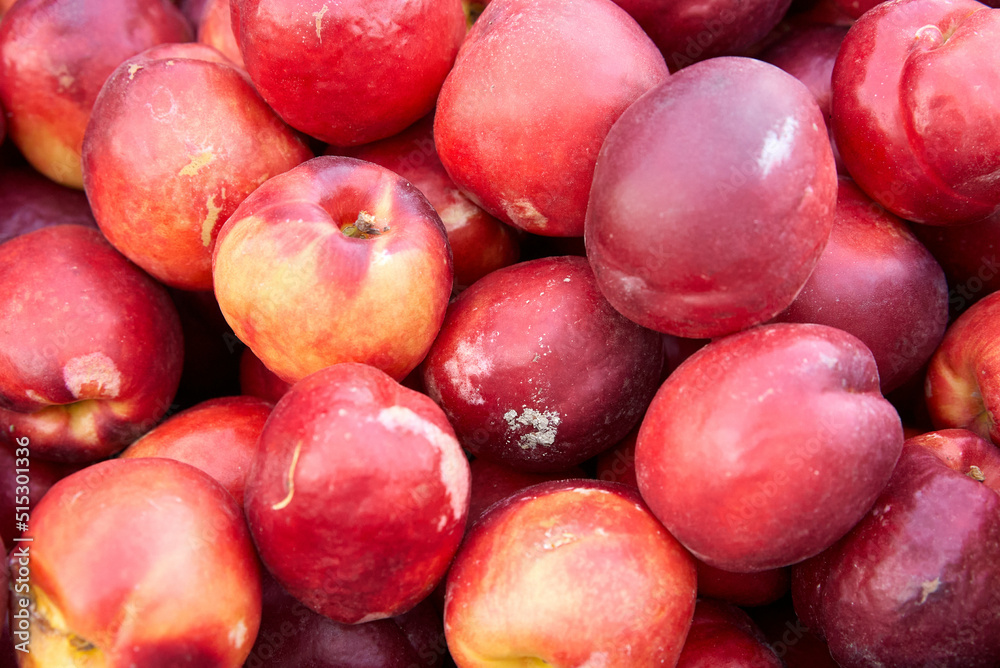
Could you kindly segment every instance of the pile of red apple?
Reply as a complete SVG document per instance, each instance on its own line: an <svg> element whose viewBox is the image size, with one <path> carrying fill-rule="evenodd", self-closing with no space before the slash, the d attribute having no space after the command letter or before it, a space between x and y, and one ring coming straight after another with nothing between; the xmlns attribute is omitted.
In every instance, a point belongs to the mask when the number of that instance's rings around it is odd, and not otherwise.
<svg viewBox="0 0 1000 668"><path fill-rule="evenodd" d="M8 557L0 566L0 665L47 668L295 668L1000 667L1000 13L973 0L525 0L0 0L0 530Z"/></svg>

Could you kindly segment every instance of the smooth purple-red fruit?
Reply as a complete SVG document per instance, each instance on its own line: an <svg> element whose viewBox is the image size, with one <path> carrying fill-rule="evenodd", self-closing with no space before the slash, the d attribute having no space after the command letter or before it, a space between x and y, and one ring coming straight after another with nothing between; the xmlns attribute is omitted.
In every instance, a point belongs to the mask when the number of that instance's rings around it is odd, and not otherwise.
<svg viewBox="0 0 1000 668"><path fill-rule="evenodd" d="M710 599L699 598L695 610L692 624L685 641L684 647L677 664L677 668L783 668L784 664L767 643L761 631L747 614L734 605Z"/></svg>
<svg viewBox="0 0 1000 668"><path fill-rule="evenodd" d="M440 159L456 184L489 213L527 232L549 236L582 236L588 195L598 151L613 123L638 97L668 77L668 69L656 47L627 13L609 0L584 0L576 2L550 2L543 0L493 0L468 34L454 67L445 82L436 109L434 136Z"/></svg>
<svg viewBox="0 0 1000 668"><path fill-rule="evenodd" d="M834 225L828 244L807 283L791 305L774 319L779 322L808 322L836 327L857 336L872 352L878 366L881 391L887 393L899 387L922 369L943 338L948 321L948 286L943 272L932 255L912 233L906 224L869 198L849 179L841 177Z"/></svg>
<svg viewBox="0 0 1000 668"><path fill-rule="evenodd" d="M774 66L747 58L723 58L707 60L680 71L629 108L610 131L598 157L586 222L586 249L603 293L617 310L641 325L679 337L710 338L738 331L772 318L791 303L815 267L832 228L837 186L836 170L821 111L805 85Z"/></svg>
<svg viewBox="0 0 1000 668"><path fill-rule="evenodd" d="M763 326L712 342L681 365L660 388L642 422L635 451L639 489L650 508L678 540L698 558L715 567L740 573L784 567L818 554L844 535L867 511L888 480L903 444L902 424L893 406L880 395L875 359L861 341L840 329L811 324L779 324Z"/></svg>
<svg viewBox="0 0 1000 668"><path fill-rule="evenodd" d="M1000 475L1000 450L967 430L947 430L925 434L908 440L890 481L870 511L846 537L824 553L793 568L793 595L797 612L804 622L822 632L837 663L845 668L877 665L970 668L996 666L1000 651Z"/></svg>
<svg viewBox="0 0 1000 668"><path fill-rule="evenodd" d="M9 239L43 227L61 224L75 224L90 227L98 227L84 192L57 184L27 167L17 168L7 168L0 170L0 243Z"/></svg>
<svg viewBox="0 0 1000 668"><path fill-rule="evenodd" d="M0 29L0 103L6 110L10 137L30 163L42 174L63 185L82 189L81 149L92 107L106 79L122 61L157 44L188 41L192 38L190 26L170 0L108 0L96 3L85 0L20 0L4 16Z"/></svg>
<svg viewBox="0 0 1000 668"><path fill-rule="evenodd" d="M464 447L475 455L526 471L557 471L580 463L619 441L637 423L658 386L663 353L659 335L632 322L613 309L599 291L592 271L585 258L571 256L533 260L495 271L461 294L450 306L444 324L423 365L423 379L429 395L442 406Z"/></svg>
<svg viewBox="0 0 1000 668"><path fill-rule="evenodd" d="M429 594L443 577L464 533L469 503L469 465L444 414L428 397L405 388L380 371L364 364L336 364L297 382L276 405L262 432L246 488L245 509L259 553L270 571L289 592L313 610L342 623L357 623L395 616L409 610Z"/></svg>
<svg viewBox="0 0 1000 668"><path fill-rule="evenodd" d="M996 174L1000 168L1000 62L993 46L1000 37L1000 12L973 0L909 0L881 3L859 19L844 38L833 72L833 132L841 158L852 177L867 194L898 216L914 222L937 225L967 224L1000 214L1000 191L996 186Z"/></svg>
<svg viewBox="0 0 1000 668"><path fill-rule="evenodd" d="M9 444L19 437L29 437L33 456L64 462L91 462L113 455L154 426L171 406L182 370L183 344L179 317L165 289L112 248L98 230L77 225L56 225L25 234L0 245L0 441Z"/></svg>
<svg viewBox="0 0 1000 668"><path fill-rule="evenodd" d="M951 312L960 314L977 301L1000 288L1000 261L997 254L1000 249L1000 218L992 217L983 221L962 226L932 226L913 224L911 229L938 261L944 271L951 289L949 295L949 304Z"/></svg>
<svg viewBox="0 0 1000 668"><path fill-rule="evenodd" d="M530 473L517 470L479 457L470 463L471 476L471 488L469 518L470 525L481 517L494 504L530 486L549 481L582 478L586 477L585 472L579 467L546 473Z"/></svg>
<svg viewBox="0 0 1000 668"><path fill-rule="evenodd" d="M400 2L393 0L342 0L335 3L324 0L231 0L232 26L248 73L265 100L291 126L331 145L350 146L378 140L398 133L430 112L467 31L461 0L424 0L420 2Z"/></svg>

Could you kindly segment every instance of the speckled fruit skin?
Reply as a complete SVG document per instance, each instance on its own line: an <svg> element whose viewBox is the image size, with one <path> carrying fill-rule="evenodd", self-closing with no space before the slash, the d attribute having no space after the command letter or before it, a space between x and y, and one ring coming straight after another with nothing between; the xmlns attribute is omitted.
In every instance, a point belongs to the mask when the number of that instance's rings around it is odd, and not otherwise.
<svg viewBox="0 0 1000 668"><path fill-rule="evenodd" d="M242 509L246 479L251 467L258 439L272 408L270 403L254 397L236 396L207 400L173 416L147 433L121 453L121 458L164 457L184 462L202 470L224 486Z"/></svg>
<svg viewBox="0 0 1000 668"><path fill-rule="evenodd" d="M170 0L106 0L96 3L85 0L23 0L6 13L0 28L0 102L7 111L10 137L33 166L48 177L64 185L82 189L81 147L93 104L106 79L123 60L157 44L188 41L192 38L190 26Z"/></svg>
<svg viewBox="0 0 1000 668"><path fill-rule="evenodd" d="M512 229L480 208L461 192L446 172L435 149L433 133L433 117L427 117L398 135L350 150L344 150L343 154L380 165L400 175L418 188L428 199L440 216L447 232L453 255L456 292L464 289L490 272L516 262L519 256L518 238Z"/></svg>
<svg viewBox="0 0 1000 668"><path fill-rule="evenodd" d="M841 177L834 226L828 244L804 288L789 307L774 319L780 322L808 322L840 328L858 337L872 352L877 362L882 393L888 393L916 375L929 359L943 338L948 320L948 286L943 272L934 258L903 222L870 199L849 179Z"/></svg>
<svg viewBox="0 0 1000 668"><path fill-rule="evenodd" d="M163 283L187 290L212 290L211 256L219 230L241 202L263 182L313 157L312 153L258 95L244 73L209 46L195 43L157 46L123 62L109 78L96 101L83 143L83 184L102 232L118 250Z"/></svg>
<svg viewBox="0 0 1000 668"><path fill-rule="evenodd" d="M708 2L697 0L614 0L636 20L661 51L670 69L676 71L697 61L723 55L737 55L764 37L778 24L791 4L791 0L712 0Z"/></svg>
<svg viewBox="0 0 1000 668"><path fill-rule="evenodd" d="M767 643L763 635L747 614L734 605L708 599L698 599L693 618L677 668L783 668L784 664Z"/></svg>
<svg viewBox="0 0 1000 668"><path fill-rule="evenodd" d="M153 458L137 460L116 459L96 464L59 481L42 499L31 515L30 544L30 652L19 657L23 668L49 668L56 666L127 668L134 666L166 668L184 665L236 668L242 665L252 647L261 618L260 568L241 510L224 488L202 471L174 460ZM17 591L11 597L12 611L22 608L22 598Z"/></svg>
<svg viewBox="0 0 1000 668"><path fill-rule="evenodd" d="M661 387L642 422L636 446L636 467L640 493L658 518L695 556L713 566L730 571L760 571L789 565L819 553L840 538L862 517L887 482L903 443L901 420L892 405L880 395L875 360L861 341L846 332L821 325L778 324L763 326L713 342L684 362Z"/></svg>
<svg viewBox="0 0 1000 668"><path fill-rule="evenodd" d="M263 97L291 126L325 142L342 147L370 142L396 134L430 112L467 31L461 0L338 0L231 0L233 30L249 74Z"/></svg>
<svg viewBox="0 0 1000 668"><path fill-rule="evenodd" d="M818 556L793 568L793 594L796 610L805 624L820 631L826 638L833 658L844 668L860 668L869 666L967 668L995 667L1000 656L1000 494L1000 450L966 430L946 430L909 438L889 483L867 515L844 539Z"/></svg>
<svg viewBox="0 0 1000 668"><path fill-rule="evenodd" d="M445 632L450 652L459 668L498 668L543 665L559 668L596 665L613 668L675 665L693 615L695 599L695 571L691 557L651 514L634 490L622 485L590 480L566 480L532 486L495 505L471 530L448 573L445 609Z"/></svg>
<svg viewBox="0 0 1000 668"><path fill-rule="evenodd" d="M1000 37L1000 12L973 0L909 0L883 3L855 22L844 40L833 71L833 132L843 163L862 189L896 215L915 222L939 225L970 223L1000 213L1000 194L995 177L1000 165L1000 65L993 46Z"/></svg>
<svg viewBox="0 0 1000 668"><path fill-rule="evenodd" d="M170 407L179 382L183 360L182 332L178 315L166 291L111 247L98 230L77 225L56 225L25 234L0 245L0 440L10 445L16 437L29 436L33 456L67 462L91 462L114 454L154 426Z"/></svg>
<svg viewBox="0 0 1000 668"><path fill-rule="evenodd" d="M455 299L422 368L427 393L443 407L464 447L474 454L524 471L554 471L578 464L620 441L638 421L657 388L663 359L660 336L623 318L603 299L586 259L570 256L535 260L492 272Z"/></svg>
<svg viewBox="0 0 1000 668"><path fill-rule="evenodd" d="M994 293L974 305L949 327L941 344L931 360L925 382L926 401L933 423L939 428L962 428L970 430L995 443L1000 443L1000 332L996 331L1000 315L1000 293Z"/></svg>
<svg viewBox="0 0 1000 668"><path fill-rule="evenodd" d="M386 168L350 158L325 156L313 159L268 181L245 199L219 232L213 258L215 292L224 316L236 335L279 377L290 383L340 361L370 364L402 380L425 356L442 323L453 284L452 260L443 223L425 197L413 186ZM361 213L372 216L379 233L369 238L348 237L342 230L357 223Z"/></svg>
<svg viewBox="0 0 1000 668"><path fill-rule="evenodd" d="M343 624L389 618L407 611L428 595L443 577L463 535L468 512L470 475L468 463L444 414L428 397L403 387L379 370L359 364L335 364L299 382L277 404L263 431L246 488L245 510L258 550L269 570L291 594L315 611Z"/></svg>
<svg viewBox="0 0 1000 668"><path fill-rule="evenodd" d="M581 236L596 154L613 123L634 100L668 76L666 64L654 45L630 16L609 0L586 0L554 3L543 0L493 0L475 23L441 92L436 111L434 133L439 157L456 184L492 215L528 232L549 236Z"/></svg>
<svg viewBox="0 0 1000 668"><path fill-rule="evenodd" d="M698 63L679 72L631 106L611 129L598 157L586 222L586 249L603 293L615 308L637 323L674 336L712 339L769 320L791 303L818 261L832 228L837 186L835 164L820 109L809 90L795 78L773 66L752 59L724 57Z"/></svg>

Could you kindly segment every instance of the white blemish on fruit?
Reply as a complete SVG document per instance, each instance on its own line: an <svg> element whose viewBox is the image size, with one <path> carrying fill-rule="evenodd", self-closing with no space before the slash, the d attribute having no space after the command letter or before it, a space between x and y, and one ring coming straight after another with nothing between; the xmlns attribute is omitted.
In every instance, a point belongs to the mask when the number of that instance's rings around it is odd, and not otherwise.
<svg viewBox="0 0 1000 668"><path fill-rule="evenodd" d="M33 390L26 390L25 395L31 400L39 403L46 404L51 403L44 398L41 394Z"/></svg>
<svg viewBox="0 0 1000 668"><path fill-rule="evenodd" d="M292 456L292 460L287 475L287 484L286 482L287 493L286 497L272 506L272 510L282 510L290 504L294 495L294 476L301 451L302 445L301 440L296 446Z"/></svg>
<svg viewBox="0 0 1000 668"><path fill-rule="evenodd" d="M402 430L421 437L435 448L439 455L439 473L441 482L449 498L453 519L457 520L465 513L470 481L467 461L456 438L406 407L396 405L382 409L377 416L377 421L388 430L396 432ZM444 529L445 523L439 523L438 530Z"/></svg>
<svg viewBox="0 0 1000 668"><path fill-rule="evenodd" d="M355 624L362 624L373 621L376 621L389 618L394 615L388 613L372 613L358 620Z"/></svg>
<svg viewBox="0 0 1000 668"><path fill-rule="evenodd" d="M547 217L540 212L529 199L520 199L512 202L504 202L502 206L505 214L519 227L523 228L530 227L537 229L546 229L548 222Z"/></svg>
<svg viewBox="0 0 1000 668"><path fill-rule="evenodd" d="M520 434L519 444L522 449L533 449L540 445L547 446L554 444L557 433L557 428L560 423L560 417L558 413L553 411L547 411L541 412L533 408L524 407L523 411L519 416L516 410L510 409L502 416L511 430L519 430L523 426L531 427L532 432Z"/></svg>
<svg viewBox="0 0 1000 668"><path fill-rule="evenodd" d="M829 368L834 369L837 365L837 359L834 357L820 353L819 358L820 362Z"/></svg>
<svg viewBox="0 0 1000 668"><path fill-rule="evenodd" d="M924 604L929 595L937 591L941 584L939 577L931 581L926 581L921 583L921 593L918 605Z"/></svg>
<svg viewBox="0 0 1000 668"><path fill-rule="evenodd" d="M240 619L238 623L234 627L228 634L228 640L233 647L239 648L243 646L247 637L248 630L244 620Z"/></svg>
<svg viewBox="0 0 1000 668"><path fill-rule="evenodd" d="M322 42L322 38L321 34L322 26L322 21L323 17L328 10L328 6L324 4L321 10L317 12L313 12L312 15L315 20L315 24L316 34L318 39L321 44Z"/></svg>
<svg viewBox="0 0 1000 668"><path fill-rule="evenodd" d="M479 390L483 378L492 371L492 364L485 352L483 336L479 335L473 344L464 340L458 343L453 356L443 364L443 369L450 383L462 400L469 404L476 405L483 405L485 401Z"/></svg>
<svg viewBox="0 0 1000 668"><path fill-rule="evenodd" d="M552 527L544 533L544 539L541 544L542 549L547 550L551 550L571 543L576 542L577 538L574 534L564 531L557 533Z"/></svg>
<svg viewBox="0 0 1000 668"><path fill-rule="evenodd" d="M202 224L201 235L201 239L202 243L206 248L210 246L212 239L212 234L218 221L222 207L215 204L215 195L213 194L206 201L207 214L205 219Z"/></svg>
<svg viewBox="0 0 1000 668"><path fill-rule="evenodd" d="M139 70L143 69L143 66L138 64L131 64L128 69L129 75L129 80L133 80L135 75Z"/></svg>
<svg viewBox="0 0 1000 668"><path fill-rule="evenodd" d="M180 176L193 176L204 167L210 163L214 158L214 154L210 151L204 151L190 158L189 163L182 168L179 173Z"/></svg>
<svg viewBox="0 0 1000 668"><path fill-rule="evenodd" d="M450 233L467 225L472 217L476 215L479 210L476 206L463 197L443 209L439 213L440 217Z"/></svg>
<svg viewBox="0 0 1000 668"><path fill-rule="evenodd" d="M605 652L593 652L584 663L580 665L580 668L605 668L609 665L608 658L608 654Z"/></svg>
<svg viewBox="0 0 1000 668"><path fill-rule="evenodd" d="M762 175L766 177L774 167L778 166L791 156L796 132L798 128L798 121L792 117L786 117L779 128L769 130L765 136L762 148L757 160L757 165L762 171Z"/></svg>
<svg viewBox="0 0 1000 668"><path fill-rule="evenodd" d="M67 362L63 369L63 379L66 387L75 398L100 398L113 399L118 397L121 390L122 377L113 360L102 352L95 352L73 358Z"/></svg>

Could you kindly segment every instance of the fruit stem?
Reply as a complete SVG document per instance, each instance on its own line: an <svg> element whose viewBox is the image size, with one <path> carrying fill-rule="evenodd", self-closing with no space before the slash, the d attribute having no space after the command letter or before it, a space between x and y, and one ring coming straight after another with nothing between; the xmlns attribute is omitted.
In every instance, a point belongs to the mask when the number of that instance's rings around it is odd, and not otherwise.
<svg viewBox="0 0 1000 668"><path fill-rule="evenodd" d="M389 231L390 227L386 226L380 229L376 225L376 219L374 215L362 210L353 224L346 226L341 230L347 237L365 239L378 236L383 233Z"/></svg>

